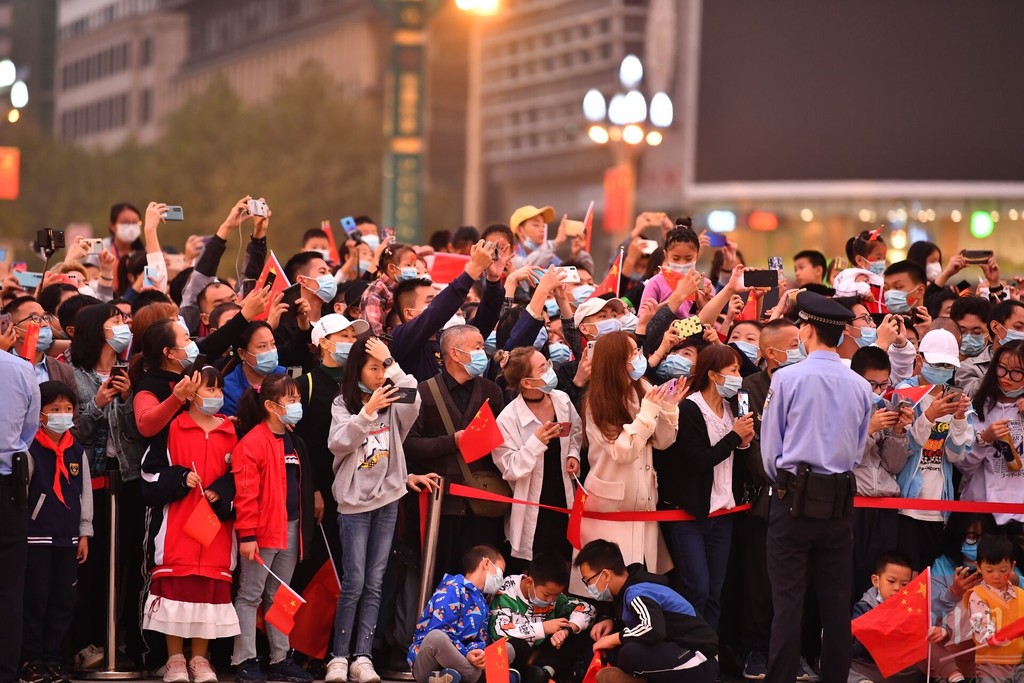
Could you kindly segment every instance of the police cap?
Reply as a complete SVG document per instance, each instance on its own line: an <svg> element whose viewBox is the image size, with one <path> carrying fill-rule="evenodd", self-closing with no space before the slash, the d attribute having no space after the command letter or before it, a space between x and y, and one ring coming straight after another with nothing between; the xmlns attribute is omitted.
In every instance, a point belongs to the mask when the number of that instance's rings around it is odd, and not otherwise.
<svg viewBox="0 0 1024 683"><path fill-rule="evenodd" d="M800 310L799 317L804 320L815 323L842 327L852 323L854 316L853 312L836 301L813 292L805 291L798 294L796 300L797 305Z"/></svg>

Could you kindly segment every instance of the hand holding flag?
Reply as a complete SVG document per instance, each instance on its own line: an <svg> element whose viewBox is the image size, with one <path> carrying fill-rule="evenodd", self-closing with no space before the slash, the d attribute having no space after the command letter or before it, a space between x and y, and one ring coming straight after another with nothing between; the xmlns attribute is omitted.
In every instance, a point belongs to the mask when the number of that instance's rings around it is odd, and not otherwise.
<svg viewBox="0 0 1024 683"><path fill-rule="evenodd" d="M881 673L887 678L927 658L928 654L928 638L930 631L930 570L926 569L903 589L852 622L852 633L870 652Z"/></svg>
<svg viewBox="0 0 1024 683"><path fill-rule="evenodd" d="M485 401L467 427L459 443L459 448L466 462L471 463L489 454L498 446L504 442L504 438L498 426L488 401Z"/></svg>
<svg viewBox="0 0 1024 683"><path fill-rule="evenodd" d="M306 600L296 592L269 568L257 553L256 561L274 578L279 582L278 590L275 592L271 607L264 615L265 622L273 626L286 635L290 634L295 625L295 616Z"/></svg>

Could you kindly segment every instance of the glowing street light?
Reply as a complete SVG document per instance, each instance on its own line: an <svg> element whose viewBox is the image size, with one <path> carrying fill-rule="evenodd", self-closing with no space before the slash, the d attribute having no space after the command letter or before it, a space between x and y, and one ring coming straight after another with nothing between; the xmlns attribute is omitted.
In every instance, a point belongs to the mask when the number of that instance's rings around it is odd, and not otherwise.
<svg viewBox="0 0 1024 683"><path fill-rule="evenodd" d="M0 88L11 86L17 79L16 68L14 63L10 59L5 59L0 62Z"/></svg>
<svg viewBox="0 0 1024 683"><path fill-rule="evenodd" d="M490 15L494 14L499 10L500 4L500 0L456 0L455 3L458 9L465 12L470 12L482 15Z"/></svg>

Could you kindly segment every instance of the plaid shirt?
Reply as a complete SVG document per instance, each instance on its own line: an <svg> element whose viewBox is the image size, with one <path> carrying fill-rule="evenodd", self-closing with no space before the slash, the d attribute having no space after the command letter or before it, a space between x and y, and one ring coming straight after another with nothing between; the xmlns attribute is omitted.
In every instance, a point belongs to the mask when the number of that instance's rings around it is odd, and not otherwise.
<svg viewBox="0 0 1024 683"><path fill-rule="evenodd" d="M369 323L373 335L379 335L383 333L383 328L387 318L393 306L393 292L397 284L388 275L381 273L378 279L368 286L362 296L360 304L360 317Z"/></svg>

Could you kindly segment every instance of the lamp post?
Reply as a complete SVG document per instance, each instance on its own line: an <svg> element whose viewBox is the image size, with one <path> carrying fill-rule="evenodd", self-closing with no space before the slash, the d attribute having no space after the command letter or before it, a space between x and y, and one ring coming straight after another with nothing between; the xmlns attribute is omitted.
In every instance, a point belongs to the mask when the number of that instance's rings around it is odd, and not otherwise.
<svg viewBox="0 0 1024 683"><path fill-rule="evenodd" d="M649 102L640 88L643 78L643 65L636 55L627 55L619 67L619 81L624 91L616 92L608 101L601 91L594 89L587 92L582 101L584 117L590 122L587 132L589 139L596 144L610 146L615 164L605 172L605 229L612 232L627 229L635 211L636 180L638 160L643 148L659 146L663 140L663 130L673 123L673 104L665 92L654 93Z"/></svg>

